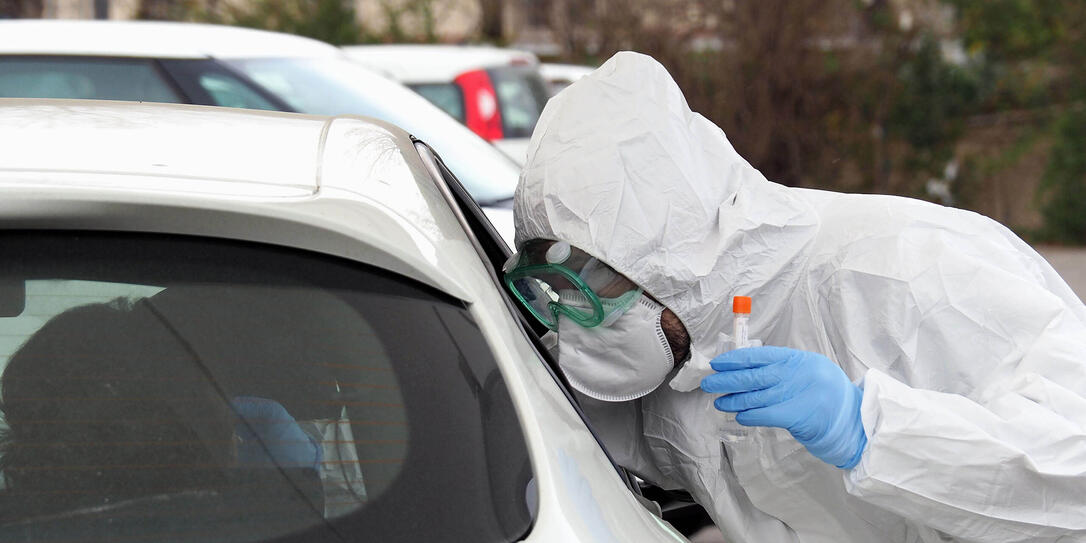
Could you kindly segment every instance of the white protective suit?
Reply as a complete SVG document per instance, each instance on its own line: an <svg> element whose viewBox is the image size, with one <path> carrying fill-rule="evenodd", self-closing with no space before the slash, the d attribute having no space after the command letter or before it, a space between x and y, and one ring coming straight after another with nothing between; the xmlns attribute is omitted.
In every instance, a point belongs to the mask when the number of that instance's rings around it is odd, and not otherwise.
<svg viewBox="0 0 1086 543"><path fill-rule="evenodd" d="M614 266L675 312L691 334L693 355L676 377L641 400L615 404L591 402L587 409L618 461L658 484L686 488L709 511L729 542L1086 541L1086 308L1047 262L1006 228L978 214L899 197L848 194L788 188L770 182L738 155L719 128L689 108L678 87L660 64L643 54L621 53L549 101L536 129L515 201L516 242L537 238L565 240ZM706 374L708 360L728 348L733 295L752 296L751 334L765 343L824 353L864 388L861 416L869 443L858 466L848 471L831 467L812 456L783 429L742 426L712 407L713 396L690 387Z"/></svg>

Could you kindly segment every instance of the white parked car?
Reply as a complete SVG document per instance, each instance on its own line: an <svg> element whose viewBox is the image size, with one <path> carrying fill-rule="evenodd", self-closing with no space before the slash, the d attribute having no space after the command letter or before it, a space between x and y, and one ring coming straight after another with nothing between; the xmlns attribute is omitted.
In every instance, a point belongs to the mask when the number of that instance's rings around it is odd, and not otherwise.
<svg viewBox="0 0 1086 543"><path fill-rule="evenodd" d="M0 100L0 379L3 432L0 441L0 540L9 541L554 541L685 541L601 449L518 308L502 290L494 266L508 254L473 201L428 146L390 124L358 117L326 117L178 105L60 100Z"/></svg>
<svg viewBox="0 0 1086 543"><path fill-rule="evenodd" d="M512 239L511 199L519 173L519 167L479 137L410 90L346 59L336 47L308 38L244 28L186 23L48 20L0 21L0 97L103 99L184 103L329 115L356 114L379 118L397 125L435 148L491 217L510 243Z"/></svg>
<svg viewBox="0 0 1086 543"><path fill-rule="evenodd" d="M521 165L525 162L528 142L549 94L539 74L539 63L534 54L524 51L483 46L417 45L366 45L342 47L349 57L410 87L463 123L485 139L493 143Z"/></svg>
<svg viewBox="0 0 1086 543"><path fill-rule="evenodd" d="M554 63L542 63L539 69L541 76L545 82L551 96L556 94L569 85L595 70L594 67L581 65Z"/></svg>

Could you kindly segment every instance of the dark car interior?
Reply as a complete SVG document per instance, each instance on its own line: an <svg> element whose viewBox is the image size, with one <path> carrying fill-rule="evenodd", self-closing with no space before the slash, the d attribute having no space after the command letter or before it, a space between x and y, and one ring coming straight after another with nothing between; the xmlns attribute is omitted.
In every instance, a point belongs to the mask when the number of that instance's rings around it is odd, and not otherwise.
<svg viewBox="0 0 1086 543"><path fill-rule="evenodd" d="M148 234L9 230L0 233L0 329L19 339L17 349L0 351L0 541L351 541L358 533L377 541L515 541L531 530L537 504L527 447L501 372L466 304L435 289L370 265L286 248L207 238Z"/></svg>

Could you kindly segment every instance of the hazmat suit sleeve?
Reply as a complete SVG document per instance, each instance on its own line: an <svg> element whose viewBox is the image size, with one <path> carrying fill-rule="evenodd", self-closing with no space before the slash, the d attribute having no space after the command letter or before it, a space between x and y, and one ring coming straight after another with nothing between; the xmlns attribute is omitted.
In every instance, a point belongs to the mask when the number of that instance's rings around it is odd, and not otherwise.
<svg viewBox="0 0 1086 543"><path fill-rule="evenodd" d="M878 506L961 539L971 541L1049 541L1071 534L1086 538L1086 335L1082 304L1034 251L993 221L956 214L954 228L942 228L939 221L918 221L889 237L872 236L845 247L816 291L836 358L849 375L862 378L863 395L861 413L869 443L858 465L844 474L848 492Z"/></svg>

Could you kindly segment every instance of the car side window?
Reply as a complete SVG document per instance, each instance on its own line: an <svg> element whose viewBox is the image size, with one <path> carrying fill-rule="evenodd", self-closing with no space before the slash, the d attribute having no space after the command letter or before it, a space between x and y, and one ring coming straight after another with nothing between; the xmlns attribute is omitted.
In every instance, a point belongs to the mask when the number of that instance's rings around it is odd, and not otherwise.
<svg viewBox="0 0 1086 543"><path fill-rule="evenodd" d="M532 473L523 434L500 370L465 304L433 289L376 268L321 255L265 246L186 237L17 232L1 234L0 312L0 540L79 541L105 539L204 541L320 540L327 539L514 541L526 533L533 517Z"/></svg>
<svg viewBox="0 0 1086 543"><path fill-rule="evenodd" d="M158 72L150 60L90 57L56 57L8 56L0 58L0 97L121 100L178 103L183 101Z"/></svg>

